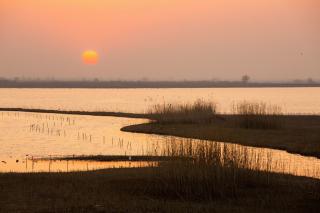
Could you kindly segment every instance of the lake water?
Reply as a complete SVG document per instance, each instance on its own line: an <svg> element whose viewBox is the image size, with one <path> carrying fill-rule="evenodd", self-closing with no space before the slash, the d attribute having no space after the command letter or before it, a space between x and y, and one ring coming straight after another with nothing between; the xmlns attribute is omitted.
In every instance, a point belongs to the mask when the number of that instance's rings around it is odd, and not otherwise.
<svg viewBox="0 0 320 213"><path fill-rule="evenodd" d="M27 167L26 159L35 158L41 158L77 155L144 155L148 149L161 141L161 137L155 135L133 134L120 131L121 127L133 124L147 122L146 120L109 117L98 117L69 115L45 114L14 112L0 112L0 142L1 146L0 153L0 172L17 171L17 172L32 171L49 171L49 165L51 171L55 171L51 168L58 168L55 164L62 163L57 161L51 163L51 165L42 161L38 161L37 164ZM74 163L69 165L69 170L80 170L87 169L87 163L91 169L105 167L108 163L99 162L98 164L89 161L85 163L81 162L81 166ZM61 170L67 169L64 166Z"/></svg>
<svg viewBox="0 0 320 213"><path fill-rule="evenodd" d="M97 111L110 111L139 113L146 112L151 106L161 103L186 103L193 102L198 99L210 100L216 102L220 112L230 112L232 103L245 100L252 101L261 101L281 106L285 112L289 113L320 114L320 88L212 88L210 89L0 89L0 107L13 107L70 110Z"/></svg>
<svg viewBox="0 0 320 213"><path fill-rule="evenodd" d="M0 142L1 146L0 153L0 172L42 172L88 170L117 167L129 167L144 166L143 162L113 162L73 161L30 161L30 158L38 158L54 156L79 155L145 155L155 147L159 147L172 138L163 136L127 133L120 131L121 127L133 124L147 122L146 120L109 117L103 117L68 115L30 113L16 112L0 112ZM243 100L253 100L264 101L281 105L290 113L320 113L319 96L320 92L319 88L293 88L291 89L238 89L199 89L145 89L98 90L68 89L57 90L47 89L0 89L0 107L18 107L77 110L98 110L136 112L142 112L154 104L165 102L189 102L199 98L216 100L220 106L228 106L232 101ZM272 158L272 171L288 173L298 175L320 178L320 160L312 157L305 157L271 149L250 148L253 154L258 153L264 158ZM184 140L179 137L175 140Z"/></svg>

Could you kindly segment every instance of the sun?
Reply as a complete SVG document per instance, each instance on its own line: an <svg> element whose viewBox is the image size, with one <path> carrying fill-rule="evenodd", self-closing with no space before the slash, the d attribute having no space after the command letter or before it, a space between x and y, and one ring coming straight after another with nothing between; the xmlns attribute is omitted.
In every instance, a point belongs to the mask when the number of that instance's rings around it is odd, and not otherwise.
<svg viewBox="0 0 320 213"><path fill-rule="evenodd" d="M82 57L83 63L89 65L93 65L97 64L99 60L99 56L97 52L93 50L87 50L82 53Z"/></svg>

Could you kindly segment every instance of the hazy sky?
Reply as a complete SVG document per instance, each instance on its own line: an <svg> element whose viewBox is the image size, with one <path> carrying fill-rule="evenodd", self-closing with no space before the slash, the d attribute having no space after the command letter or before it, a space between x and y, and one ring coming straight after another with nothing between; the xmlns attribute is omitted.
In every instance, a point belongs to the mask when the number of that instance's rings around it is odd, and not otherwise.
<svg viewBox="0 0 320 213"><path fill-rule="evenodd" d="M239 79L242 74L249 74L254 80L285 80L312 77L320 80L320 0L315 0L0 0L0 77L6 77L73 78L134 79L148 78L153 80L214 79ZM96 50L100 55L100 62L96 65L84 65L81 59L82 52L87 49Z"/></svg>

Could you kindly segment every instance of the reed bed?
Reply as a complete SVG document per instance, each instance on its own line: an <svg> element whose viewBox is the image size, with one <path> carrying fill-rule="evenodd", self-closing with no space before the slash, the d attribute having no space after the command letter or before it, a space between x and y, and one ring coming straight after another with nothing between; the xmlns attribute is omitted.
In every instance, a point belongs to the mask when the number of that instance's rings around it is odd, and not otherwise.
<svg viewBox="0 0 320 213"><path fill-rule="evenodd" d="M149 110L149 114L159 123L165 124L176 123L208 123L212 121L217 112L216 104L206 101L200 99L191 104L159 104L155 105Z"/></svg>
<svg viewBox="0 0 320 213"><path fill-rule="evenodd" d="M166 162L161 162L158 167L154 167L154 174L150 180L151 183L148 191L153 194L160 196L165 196L173 198L192 200L210 200L226 198L235 198L241 195L240 191L247 187L262 186L267 186L272 184L270 177L270 170L272 162L272 158L264 159L258 154L253 155L249 149L245 147L241 147L234 145L226 145L214 142L196 141L189 139L177 140L173 138L165 144L162 150L162 155L171 157L177 160L173 160Z"/></svg>
<svg viewBox="0 0 320 213"><path fill-rule="evenodd" d="M284 125L284 120L281 106L273 105L262 102L252 102L244 101L233 105L232 109L233 113L237 115L236 124L239 127L249 129L281 129Z"/></svg>

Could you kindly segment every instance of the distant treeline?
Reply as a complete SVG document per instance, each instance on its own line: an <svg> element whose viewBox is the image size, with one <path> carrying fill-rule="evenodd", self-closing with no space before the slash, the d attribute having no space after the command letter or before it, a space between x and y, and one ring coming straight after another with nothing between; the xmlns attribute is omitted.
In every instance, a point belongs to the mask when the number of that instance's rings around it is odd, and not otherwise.
<svg viewBox="0 0 320 213"><path fill-rule="evenodd" d="M12 80L0 79L0 88L212 88L245 87L311 87L319 87L320 83L316 82L309 83L305 82L287 82L283 83L269 82L265 83L257 82L229 81L97 81L99 80L91 81L62 81L57 80L51 81L42 80L18 81Z"/></svg>

